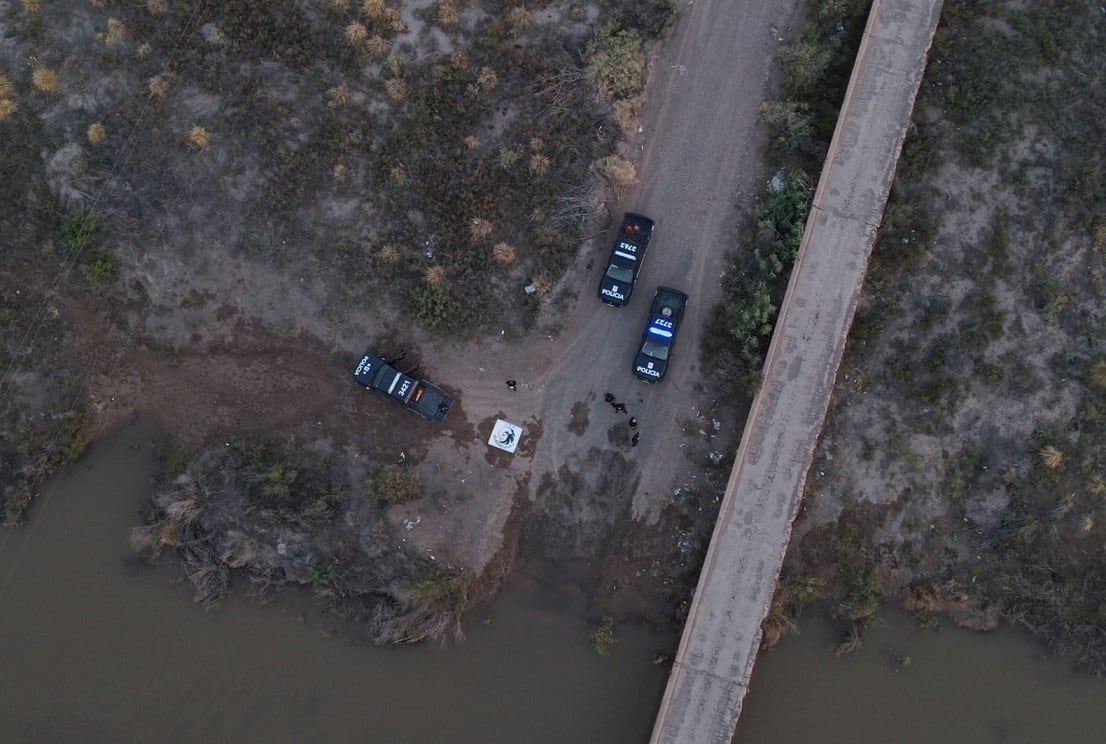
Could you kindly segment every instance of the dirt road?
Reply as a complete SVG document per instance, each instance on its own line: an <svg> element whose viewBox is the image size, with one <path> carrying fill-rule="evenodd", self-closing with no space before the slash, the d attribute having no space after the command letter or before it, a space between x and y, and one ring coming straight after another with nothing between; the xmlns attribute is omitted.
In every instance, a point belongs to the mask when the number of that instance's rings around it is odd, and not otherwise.
<svg viewBox="0 0 1106 744"><path fill-rule="evenodd" d="M484 427L498 415L542 431L523 487L537 508L553 515L553 520L579 528L564 531L562 549L599 558L605 522L630 516L653 523L688 470L683 429L712 398L696 391L701 330L719 294L725 254L734 241L736 203L752 198L759 167L758 109L769 81L774 50L798 18L798 1L737 3L707 0L683 7L679 24L652 66L647 117L638 143L640 186L614 209L616 220L623 210L641 211L657 220L657 227L638 287L627 308L609 309L594 296L612 233L597 236L564 284L580 293L558 338L453 350L441 356L441 379L467 380L462 395L467 416ZM631 364L654 288L660 283L688 291L691 301L668 378L659 385L645 385L634 378ZM421 539L428 548L450 534L459 541L475 522L492 531L505 523L514 495L484 492L464 508L471 512L463 521L444 514L429 516ZM641 446L631 448L627 415L640 418ZM627 404L628 415L615 414L602 398L608 391ZM487 445L479 439L462 458L470 463L480 460ZM523 384L515 394L507 392L503 380L515 378ZM468 559L479 566L483 557L469 553Z"/></svg>

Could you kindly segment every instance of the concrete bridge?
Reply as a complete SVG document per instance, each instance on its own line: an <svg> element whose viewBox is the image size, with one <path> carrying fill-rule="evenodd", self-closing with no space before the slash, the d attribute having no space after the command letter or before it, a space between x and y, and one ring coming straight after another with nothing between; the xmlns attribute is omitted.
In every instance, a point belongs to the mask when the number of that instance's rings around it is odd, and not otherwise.
<svg viewBox="0 0 1106 744"><path fill-rule="evenodd" d="M821 429L874 242L892 182L942 4L940 0L875 0L813 203L813 207L766 360L762 389L753 404L651 739L654 744L730 744L761 640L761 624L769 609L814 450Z"/></svg>

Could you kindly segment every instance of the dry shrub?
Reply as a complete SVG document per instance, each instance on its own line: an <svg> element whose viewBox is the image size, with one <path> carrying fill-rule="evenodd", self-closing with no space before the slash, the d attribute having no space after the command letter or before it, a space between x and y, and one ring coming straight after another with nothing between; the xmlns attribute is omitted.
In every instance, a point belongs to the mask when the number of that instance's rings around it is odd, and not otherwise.
<svg viewBox="0 0 1106 744"><path fill-rule="evenodd" d="M14 92L14 85L11 80L7 75L0 73L0 98L8 98L12 96Z"/></svg>
<svg viewBox="0 0 1106 744"><path fill-rule="evenodd" d="M470 225L470 235L474 241L481 241L487 239L493 233L493 225L489 220L482 218L472 218Z"/></svg>
<svg viewBox="0 0 1106 744"><path fill-rule="evenodd" d="M32 73L32 84L34 88L40 92L50 94L57 93L60 88L61 81L59 73L54 69L46 67L36 67Z"/></svg>
<svg viewBox="0 0 1106 744"><path fill-rule="evenodd" d="M4 122L10 119L18 109L18 105L10 99L6 98L0 98L0 122Z"/></svg>
<svg viewBox="0 0 1106 744"><path fill-rule="evenodd" d="M385 28L393 34L399 34L407 31L407 26L400 13L396 8L388 7L385 11L383 21Z"/></svg>
<svg viewBox="0 0 1106 744"><path fill-rule="evenodd" d="M389 78L385 83L385 89L388 96L393 102L402 102L407 98L408 91L406 82L401 78Z"/></svg>
<svg viewBox="0 0 1106 744"><path fill-rule="evenodd" d="M494 246L493 255L496 261L503 266L508 267L514 265L517 261L517 252L515 248L506 242L500 242Z"/></svg>
<svg viewBox="0 0 1106 744"><path fill-rule="evenodd" d="M342 107L348 105L351 100L351 91L347 84L343 82L338 86L329 90L328 94L330 98L330 107Z"/></svg>
<svg viewBox="0 0 1106 744"><path fill-rule="evenodd" d="M464 71L468 69L470 63L467 55L463 50L459 50L450 55L450 66L455 70L460 71Z"/></svg>
<svg viewBox="0 0 1106 744"><path fill-rule="evenodd" d="M344 30L344 37L349 44L355 47L360 48L364 46L369 38L369 32L366 26L360 22L354 21L347 25Z"/></svg>
<svg viewBox="0 0 1106 744"><path fill-rule="evenodd" d="M152 53L152 48L151 44L147 42L143 42L137 47L136 53L139 58L144 58L148 56Z"/></svg>
<svg viewBox="0 0 1106 744"><path fill-rule="evenodd" d="M1099 252L1106 252L1106 223L1101 223L1095 228L1094 244L1095 250Z"/></svg>
<svg viewBox="0 0 1106 744"><path fill-rule="evenodd" d="M211 134L207 129L197 124L191 127L187 135L188 142L196 149L201 151L206 150L210 147L211 139Z"/></svg>
<svg viewBox="0 0 1106 744"><path fill-rule="evenodd" d="M107 4L107 0L91 0L91 4L95 7L101 9L105 8Z"/></svg>
<svg viewBox="0 0 1106 744"><path fill-rule="evenodd" d="M522 32L530 28L533 24L533 17L531 12L524 7L518 5L507 12L506 19L508 25L514 33Z"/></svg>
<svg viewBox="0 0 1106 744"><path fill-rule="evenodd" d="M332 170L332 178L338 183L345 183L348 178L350 170L348 166L342 163L337 163Z"/></svg>
<svg viewBox="0 0 1106 744"><path fill-rule="evenodd" d="M400 251L393 245L388 244L382 247L378 253L379 258L385 263L391 265L395 265L399 263L401 256Z"/></svg>
<svg viewBox="0 0 1106 744"><path fill-rule="evenodd" d="M477 75L476 82L477 89L481 93L487 93L494 89L498 83L498 77L495 71L490 67L482 67Z"/></svg>
<svg viewBox="0 0 1106 744"><path fill-rule="evenodd" d="M128 34L127 28L121 20L114 18L108 18L108 30L105 39L106 46L116 46L126 41Z"/></svg>
<svg viewBox="0 0 1106 744"><path fill-rule="evenodd" d="M1091 366L1089 374L1089 382L1092 386L1102 390L1106 390L1106 360L1100 360Z"/></svg>
<svg viewBox="0 0 1106 744"><path fill-rule="evenodd" d="M1050 470L1058 470L1063 467L1065 458L1063 452L1053 445L1047 445L1040 451L1040 455L1043 465Z"/></svg>
<svg viewBox="0 0 1106 744"><path fill-rule="evenodd" d="M386 0L364 0L362 7L362 13L368 18L374 20L379 20L383 18L387 9Z"/></svg>
<svg viewBox="0 0 1106 744"><path fill-rule="evenodd" d="M529 169L532 175L537 176L542 176L548 173L551 166L551 162L549 157L541 153L534 153L530 158L529 165Z"/></svg>
<svg viewBox="0 0 1106 744"><path fill-rule="evenodd" d="M167 97L170 89L170 80L168 74L160 74L150 78L148 82L148 88L149 94L152 98L163 99Z"/></svg>
<svg viewBox="0 0 1106 744"><path fill-rule="evenodd" d="M351 5L350 0L329 0L328 6L333 12L341 14L347 13Z"/></svg>
<svg viewBox="0 0 1106 744"><path fill-rule="evenodd" d="M535 295L540 298L549 294L553 288L553 283L544 275L540 275L533 279L530 286L532 286Z"/></svg>
<svg viewBox="0 0 1106 744"><path fill-rule="evenodd" d="M444 285L446 281L446 272L443 266L432 266L427 269L425 273L425 278L428 284L439 287Z"/></svg>
<svg viewBox="0 0 1106 744"><path fill-rule="evenodd" d="M591 167L594 172L605 180L616 196L620 198L637 182L636 167L632 162L616 155L610 155L593 162Z"/></svg>
<svg viewBox="0 0 1106 744"><path fill-rule="evenodd" d="M390 168L389 173L393 181L398 186L403 187L410 186L411 180L403 165L395 165Z"/></svg>
<svg viewBox="0 0 1106 744"><path fill-rule="evenodd" d="M445 27L455 27L459 25L460 21L460 16L456 7L452 0L441 0L439 3L437 17L440 24Z"/></svg>
<svg viewBox="0 0 1106 744"><path fill-rule="evenodd" d="M23 0L23 6L25 11L29 14L36 14L40 12L41 8L41 0Z"/></svg>
<svg viewBox="0 0 1106 744"><path fill-rule="evenodd" d="M367 42L364 49L365 53L374 58L379 58L387 54L390 48L389 42L382 35L374 35Z"/></svg>
<svg viewBox="0 0 1106 744"><path fill-rule="evenodd" d="M474 151L479 149L482 145L481 140L474 135L466 136L463 141L467 150Z"/></svg>
<svg viewBox="0 0 1106 744"><path fill-rule="evenodd" d="M105 126L101 122L97 122L90 125L87 130L87 138L90 143L94 145L100 145L107 141L107 131Z"/></svg>
<svg viewBox="0 0 1106 744"><path fill-rule="evenodd" d="M539 153L543 151L545 142L541 138L537 137L532 137L529 142L529 146L532 152Z"/></svg>
<svg viewBox="0 0 1106 744"><path fill-rule="evenodd" d="M147 0L146 7L148 12L156 16L161 16L167 14L169 9L168 0Z"/></svg>
<svg viewBox="0 0 1106 744"><path fill-rule="evenodd" d="M616 101L613 107L613 115L624 139L631 140L636 137L645 108L646 98L643 94L627 99Z"/></svg>

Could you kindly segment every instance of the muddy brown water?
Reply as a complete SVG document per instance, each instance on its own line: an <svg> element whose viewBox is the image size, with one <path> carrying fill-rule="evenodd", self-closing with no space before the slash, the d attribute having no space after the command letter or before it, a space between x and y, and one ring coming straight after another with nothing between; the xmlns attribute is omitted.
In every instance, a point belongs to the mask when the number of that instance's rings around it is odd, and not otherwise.
<svg viewBox="0 0 1106 744"><path fill-rule="evenodd" d="M1067 663L1048 655L1031 637L1008 628L984 635L943 624L939 629L922 629L912 617L898 612L885 612L880 623L866 634L863 648L855 655L835 659L830 650L842 635L822 617L802 622L800 635L788 637L776 648L759 656L734 740L743 744L935 744L1017 744L1101 744L1106 741L1106 683L1075 673Z"/></svg>
<svg viewBox="0 0 1106 744"><path fill-rule="evenodd" d="M459 646L383 649L358 645L320 630L318 622L304 618L302 591L267 607L232 598L212 612L195 607L172 562L154 569L131 559L126 539L156 468L152 452L153 428L135 424L95 447L74 469L44 490L27 527L0 532L0 740L16 742L264 741L269 742L641 742L647 739L667 671L652 664L653 655L670 647L674 639L620 626L620 643L608 657L599 657L589 645L582 598L569 590L516 583L490 607L477 610L466 625L467 641Z"/></svg>

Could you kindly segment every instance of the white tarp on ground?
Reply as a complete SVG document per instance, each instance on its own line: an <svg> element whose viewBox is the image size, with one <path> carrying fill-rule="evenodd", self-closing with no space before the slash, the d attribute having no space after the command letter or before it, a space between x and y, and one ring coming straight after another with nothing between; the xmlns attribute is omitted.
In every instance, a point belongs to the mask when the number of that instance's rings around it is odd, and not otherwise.
<svg viewBox="0 0 1106 744"><path fill-rule="evenodd" d="M522 427L498 418L488 441L489 445L505 451L511 453L515 452L524 431Z"/></svg>

